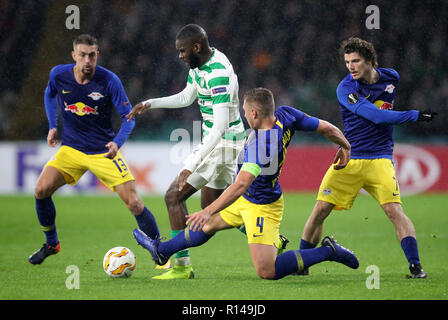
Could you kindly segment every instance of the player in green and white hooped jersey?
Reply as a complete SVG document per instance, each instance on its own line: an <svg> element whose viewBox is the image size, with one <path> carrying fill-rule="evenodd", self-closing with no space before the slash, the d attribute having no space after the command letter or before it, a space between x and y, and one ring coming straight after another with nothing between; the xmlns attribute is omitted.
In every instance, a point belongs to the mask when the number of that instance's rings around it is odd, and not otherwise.
<svg viewBox="0 0 448 320"><path fill-rule="evenodd" d="M238 86L238 79L229 60L223 53L209 45L207 34L201 26L190 24L183 27L176 36L176 48L179 54L179 58L190 67L186 87L179 93L171 96L146 100L136 105L127 117L131 119L136 115L142 113L150 108L178 108L190 106L197 98L203 120L202 129L202 143L198 145L190 156L186 159L184 167L174 180L164 196L169 215L172 238L186 227L186 217L188 213L185 201L197 191L201 189L201 206L204 208L218 198L221 194L233 181L235 175L238 155L243 148L245 137L245 132L239 111ZM188 250L177 253L174 257L174 266L169 272L153 278L160 279L173 279L192 278L193 274Z"/></svg>

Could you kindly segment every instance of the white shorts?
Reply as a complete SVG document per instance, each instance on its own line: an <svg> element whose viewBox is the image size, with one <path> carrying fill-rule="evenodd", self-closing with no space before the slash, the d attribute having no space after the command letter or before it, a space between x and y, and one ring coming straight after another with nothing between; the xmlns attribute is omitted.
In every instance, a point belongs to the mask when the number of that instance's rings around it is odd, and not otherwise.
<svg viewBox="0 0 448 320"><path fill-rule="evenodd" d="M221 190L232 184L236 175L238 157L244 146L244 140L228 142L228 141L222 140L212 151L199 165L187 180L188 183L198 190L205 186L211 188Z"/></svg>

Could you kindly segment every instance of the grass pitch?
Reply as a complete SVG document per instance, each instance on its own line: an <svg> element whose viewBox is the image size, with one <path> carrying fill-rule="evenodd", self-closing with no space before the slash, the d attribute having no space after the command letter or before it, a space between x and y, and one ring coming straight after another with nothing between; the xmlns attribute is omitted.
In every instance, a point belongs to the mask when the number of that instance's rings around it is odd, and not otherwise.
<svg viewBox="0 0 448 320"><path fill-rule="evenodd" d="M310 268L310 276L289 276L277 281L262 280L255 274L245 236L237 230L226 230L219 233L201 247L191 249L191 256L195 272L195 280L153 281L151 277L161 273L155 266L148 253L135 242L131 233L137 223L117 196L62 196L57 194L53 197L57 211L57 227L62 252L48 258L42 265L34 266L28 263L28 256L40 247L45 240L36 216L33 196L0 196L0 219L0 300L54 300L104 299L145 300L305 300L309 299L326 300L345 299L380 300L447 300L448 286L447 276L448 272L448 197L445 193L403 197L404 210L415 224L422 264L428 275L428 279L407 279L408 264L395 235L394 227L374 200L370 196L359 195L351 211L333 212L327 220L324 229L324 235L333 235L341 244L355 252L360 261L359 269L353 270L335 262L325 262ZM306 220L314 204L315 194L285 194L285 212L280 232L291 239L287 249L298 249L300 235ZM132 277L125 279L113 279L108 277L102 269L102 261L105 253L114 246L128 246L137 256L137 267ZM169 237L169 224L163 197L144 197L145 204L155 213L162 235ZM73 272L73 265L79 269L79 289L69 289L67 285ZM369 289L372 264L379 273L378 288ZM187 202L191 213L199 208L199 198L192 198Z"/></svg>

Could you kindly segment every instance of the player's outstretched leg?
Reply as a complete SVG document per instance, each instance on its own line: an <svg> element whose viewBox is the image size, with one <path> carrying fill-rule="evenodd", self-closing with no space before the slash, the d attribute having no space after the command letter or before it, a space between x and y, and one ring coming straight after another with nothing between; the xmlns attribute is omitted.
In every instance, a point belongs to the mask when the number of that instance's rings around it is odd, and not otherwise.
<svg viewBox="0 0 448 320"><path fill-rule="evenodd" d="M179 251L188 248L198 246L208 241L213 236L206 234L203 230L193 231L186 228L172 239L165 242L161 242L160 239L152 239L150 238L140 230L136 229L134 231L134 236L139 244L149 251L157 265L162 265L166 263L170 257L170 256ZM191 266L175 266L170 271L159 276L153 277L153 279L192 279L194 276Z"/></svg>

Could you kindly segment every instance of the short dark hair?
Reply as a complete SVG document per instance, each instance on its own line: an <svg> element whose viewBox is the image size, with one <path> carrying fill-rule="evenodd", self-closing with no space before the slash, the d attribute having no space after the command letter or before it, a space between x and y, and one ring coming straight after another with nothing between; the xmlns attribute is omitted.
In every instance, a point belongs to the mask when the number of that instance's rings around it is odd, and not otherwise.
<svg viewBox="0 0 448 320"><path fill-rule="evenodd" d="M99 50L98 41L95 37L94 37L88 34L81 34L74 39L73 44L73 48L75 49L78 44L83 44L91 46L95 45Z"/></svg>
<svg viewBox="0 0 448 320"><path fill-rule="evenodd" d="M352 37L342 42L339 50L341 55L348 54L356 52L367 61L371 63L373 67L378 67L377 57L375 49L372 43L357 37Z"/></svg>
<svg viewBox="0 0 448 320"><path fill-rule="evenodd" d="M181 30L177 33L176 38L176 40L185 40L192 41L200 43L205 40L207 44L208 42L208 37L206 31L200 26L196 24L188 24L181 28Z"/></svg>
<svg viewBox="0 0 448 320"><path fill-rule="evenodd" d="M244 95L244 100L255 103L259 107L257 108L262 116L262 117L266 117L274 114L275 109L275 105L273 93L269 89L258 87L260 88L254 88L247 91Z"/></svg>

